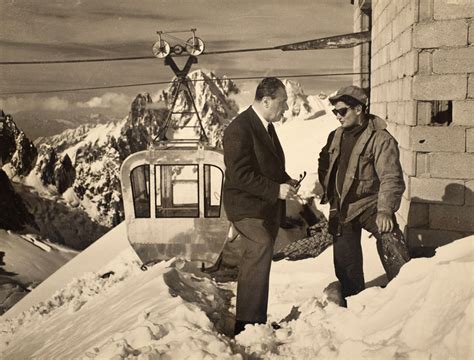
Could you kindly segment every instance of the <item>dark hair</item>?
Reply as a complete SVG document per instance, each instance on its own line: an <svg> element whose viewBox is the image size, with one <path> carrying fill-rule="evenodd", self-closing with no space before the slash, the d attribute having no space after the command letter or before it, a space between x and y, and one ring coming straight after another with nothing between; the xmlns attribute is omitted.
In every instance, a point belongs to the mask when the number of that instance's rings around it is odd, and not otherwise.
<svg viewBox="0 0 474 360"><path fill-rule="evenodd" d="M350 96L344 95L337 99L336 103L340 101L343 102L347 105L352 108L354 108L359 105L362 107L362 112L365 113L366 111L367 106L354 98Z"/></svg>
<svg viewBox="0 0 474 360"><path fill-rule="evenodd" d="M273 99L275 99L277 91L281 88L285 89L285 87L282 81L275 77L267 77L262 80L257 87L255 96L255 100L257 101L261 101L264 96L268 96L272 98Z"/></svg>

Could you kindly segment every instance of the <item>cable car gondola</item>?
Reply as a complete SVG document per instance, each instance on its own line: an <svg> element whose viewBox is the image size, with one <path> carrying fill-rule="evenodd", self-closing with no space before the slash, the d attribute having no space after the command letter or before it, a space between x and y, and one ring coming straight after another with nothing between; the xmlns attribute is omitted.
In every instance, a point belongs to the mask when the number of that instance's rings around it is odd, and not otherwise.
<svg viewBox="0 0 474 360"><path fill-rule="evenodd" d="M197 62L196 56L205 49L202 40L194 36L195 29L192 29L193 37L184 44L190 55L183 69L179 69L169 54L170 46L160 38L163 32L158 32L159 40L152 49L158 58L165 57L165 64L171 67L177 77L174 86L172 105L164 124L148 150L136 152L125 159L121 167L121 179L127 235L130 243L144 265L178 256L191 261L198 261L206 265L214 265L222 250L230 227L221 201L224 178L224 162L222 150L210 146L190 89L187 76L192 65ZM194 110L189 112L197 119L196 126L186 126L193 128L190 133L199 135L196 137L168 139L167 132L173 122L172 116L183 112L174 112L176 101L181 92L185 92ZM181 53L184 46L173 46L172 51Z"/></svg>

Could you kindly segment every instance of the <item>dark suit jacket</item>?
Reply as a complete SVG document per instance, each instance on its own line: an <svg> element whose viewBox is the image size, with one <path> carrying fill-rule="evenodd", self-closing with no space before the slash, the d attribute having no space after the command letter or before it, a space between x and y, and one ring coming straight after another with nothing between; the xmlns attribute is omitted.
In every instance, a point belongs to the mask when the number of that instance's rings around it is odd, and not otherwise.
<svg viewBox="0 0 474 360"><path fill-rule="evenodd" d="M264 219L272 223L280 221L285 212L285 202L278 199L280 184L284 183L291 178L285 171L285 161L282 148L277 138L274 145L261 121L253 109L250 107L235 118L225 130L223 142L224 150L224 159L226 167L226 173L224 187L224 204L227 216L230 221L236 221L246 218L255 218Z"/></svg>

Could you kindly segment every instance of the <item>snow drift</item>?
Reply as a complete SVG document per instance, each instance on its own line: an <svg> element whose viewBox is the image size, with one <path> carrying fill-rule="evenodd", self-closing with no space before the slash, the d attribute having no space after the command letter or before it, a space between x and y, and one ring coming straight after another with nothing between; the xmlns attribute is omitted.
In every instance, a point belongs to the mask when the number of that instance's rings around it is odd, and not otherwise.
<svg viewBox="0 0 474 360"><path fill-rule="evenodd" d="M146 272L142 272L131 249L126 249L113 261L94 273L87 273L75 279L49 299L14 318L0 323L1 340L0 351L2 359L35 358L43 359L90 358L127 358L204 359L231 358L314 359L380 358L407 359L472 359L473 310L474 235L439 249L435 257L413 260L403 267L399 275L386 288L372 287L348 299L348 308L342 308L329 301L323 290L335 278L332 274L332 250L327 250L318 258L295 262L282 261L272 266L269 315L272 320L284 319L281 329L273 331L269 325L250 326L234 340L228 337L235 301L235 283L219 284L184 261L174 260L156 265ZM365 238L366 262L372 264L378 260L373 242ZM382 274L381 268L371 267L367 272L372 279Z"/></svg>

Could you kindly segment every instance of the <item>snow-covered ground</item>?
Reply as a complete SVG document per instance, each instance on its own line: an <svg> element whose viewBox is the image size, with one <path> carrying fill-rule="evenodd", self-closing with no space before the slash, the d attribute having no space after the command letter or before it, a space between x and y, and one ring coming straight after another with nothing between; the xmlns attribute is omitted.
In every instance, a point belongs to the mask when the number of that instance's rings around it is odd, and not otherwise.
<svg viewBox="0 0 474 360"><path fill-rule="evenodd" d="M330 300L332 293L323 290L335 281L331 247L315 259L273 262L270 283L269 321L281 321L282 328L275 331L268 325L250 326L234 339L230 339L235 302L236 283L217 283L190 263L177 259L155 265L143 273L136 256L126 242L125 228L120 224L45 281L0 319L0 359L123 359L354 359L473 359L474 291L474 235L438 249L434 258L414 259L404 266L398 276L384 288L378 287L385 279L373 239L363 234L364 267L368 289L348 299L348 307L343 309ZM286 152L288 172L295 178L303 171L309 172L300 192L309 194L313 190L317 166L317 156L329 132L338 125L333 116L329 113L313 120L289 121L276 129Z"/></svg>
<svg viewBox="0 0 474 360"><path fill-rule="evenodd" d="M470 236L439 249L435 257L426 259L414 259L403 268L399 276L384 288L372 287L349 299L347 310L328 301L323 289L334 280L331 247L317 258L293 262L285 261L274 263L271 276L269 313L270 319L278 321L286 317L281 329L273 331L269 325L251 326L233 340L224 334L229 333L235 304L235 283L219 284L197 270L189 263L177 260L157 264L145 272L141 271L136 257L131 248L126 248L112 261L96 271L83 274L75 278L48 300L13 318L0 323L0 358L5 359L73 359L86 358L109 359L114 358L163 359L238 359L250 357L269 359L467 359L473 357L473 313L474 237ZM383 274L372 239L365 238L363 244L368 284ZM124 226L120 231L106 235L99 242L125 237Z"/></svg>

